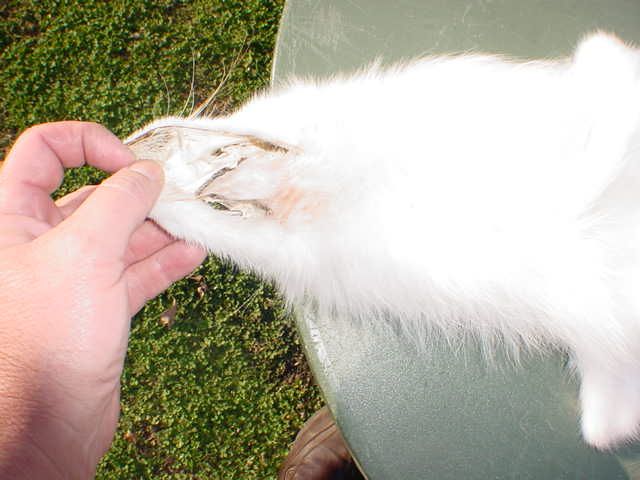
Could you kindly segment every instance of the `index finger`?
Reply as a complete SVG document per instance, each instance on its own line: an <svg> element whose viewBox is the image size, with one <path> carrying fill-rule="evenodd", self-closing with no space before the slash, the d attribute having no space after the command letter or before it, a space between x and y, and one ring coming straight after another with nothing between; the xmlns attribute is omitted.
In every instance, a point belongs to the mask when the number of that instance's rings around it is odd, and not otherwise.
<svg viewBox="0 0 640 480"><path fill-rule="evenodd" d="M79 167L86 164L111 172L121 169L134 161L133 155L114 134L99 124L87 122L58 122L39 125L26 130L18 139L9 153L0 172L0 212L10 214L24 215L48 221L52 204L49 196L59 186L62 181L65 168Z"/></svg>

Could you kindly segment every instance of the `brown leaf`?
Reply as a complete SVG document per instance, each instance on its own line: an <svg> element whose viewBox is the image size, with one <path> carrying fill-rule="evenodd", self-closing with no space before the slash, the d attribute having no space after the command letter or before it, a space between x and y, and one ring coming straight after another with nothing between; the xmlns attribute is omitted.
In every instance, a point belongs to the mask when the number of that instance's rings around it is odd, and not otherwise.
<svg viewBox="0 0 640 480"><path fill-rule="evenodd" d="M196 282L197 282L196 292L197 292L199 298L202 299L205 295L208 289L208 285L207 284L204 276L199 274L195 274L188 277L188 278Z"/></svg>
<svg viewBox="0 0 640 480"><path fill-rule="evenodd" d="M174 300L171 306L162 313L159 320L161 325L169 329L175 322L177 307L175 300Z"/></svg>
<svg viewBox="0 0 640 480"><path fill-rule="evenodd" d="M130 443L135 443L137 439L136 435L130 431L128 429L123 435L124 440Z"/></svg>

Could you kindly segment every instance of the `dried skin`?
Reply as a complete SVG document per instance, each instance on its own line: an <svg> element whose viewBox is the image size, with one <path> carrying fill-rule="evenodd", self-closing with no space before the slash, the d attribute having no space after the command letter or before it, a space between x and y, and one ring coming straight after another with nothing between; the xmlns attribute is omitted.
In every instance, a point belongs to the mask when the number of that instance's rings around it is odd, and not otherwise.
<svg viewBox="0 0 640 480"><path fill-rule="evenodd" d="M210 141L211 136L229 143L210 152L204 159L212 168L200 185L192 191L182 191L187 198L203 201L218 209L247 218L272 215L281 223L285 223L297 208L305 214L312 214L317 202L305 201L305 192L289 184L287 170L287 161L292 154L300 153L298 148L286 145L275 143L250 135L244 135L223 131L190 126L164 125L130 137L125 142L139 160L145 159L164 164L174 152L184 149L187 144ZM267 178L273 178L272 185L273 192L268 195L258 195L251 197L249 192L253 191L250 178L260 175L261 168ZM252 164L245 168L244 163Z"/></svg>

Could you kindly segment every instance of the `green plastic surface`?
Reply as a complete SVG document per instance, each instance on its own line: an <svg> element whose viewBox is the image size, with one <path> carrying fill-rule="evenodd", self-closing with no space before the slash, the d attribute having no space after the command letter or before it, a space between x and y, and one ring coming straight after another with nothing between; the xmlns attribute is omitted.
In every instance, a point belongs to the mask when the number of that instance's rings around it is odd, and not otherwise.
<svg viewBox="0 0 640 480"><path fill-rule="evenodd" d="M310 306L298 310L298 325L314 375L356 459L370 480L549 479L640 479L640 448L636 445L611 453L598 452L585 445L580 438L576 380L566 371L566 357L550 354L544 358L525 356L517 367L498 351L494 365L487 365L473 339L454 346L435 340L421 353L392 335L354 324L348 320L318 317ZM399 1L363 0L288 0L282 20L273 71L273 84L285 81L290 75L319 77L356 70L376 59L391 62L424 54L474 51L500 53L520 58L545 58L568 55L582 35L599 28L614 32L626 40L640 43L640 2L636 0L582 1L431 0Z"/></svg>

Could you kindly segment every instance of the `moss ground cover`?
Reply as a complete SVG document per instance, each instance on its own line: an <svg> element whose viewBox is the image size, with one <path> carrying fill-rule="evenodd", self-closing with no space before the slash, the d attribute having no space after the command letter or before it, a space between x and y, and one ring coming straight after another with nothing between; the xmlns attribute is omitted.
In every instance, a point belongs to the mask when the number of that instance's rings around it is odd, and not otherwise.
<svg viewBox="0 0 640 480"><path fill-rule="evenodd" d="M121 422L113 447L99 467L99 479L150 478L201 479L274 479L277 468L299 426L320 404L317 389L312 385L293 327L272 287L211 257L196 272L147 306L133 321L130 346L123 381ZM228 111L268 83L271 58L283 2L279 0L107 1L55 0L0 1L0 150L6 150L18 132L33 124L64 119L80 119L101 122L122 137L159 115L185 113L217 87L228 72L216 104L219 110ZM68 172L58 195L101 180L104 174L88 167Z"/></svg>

